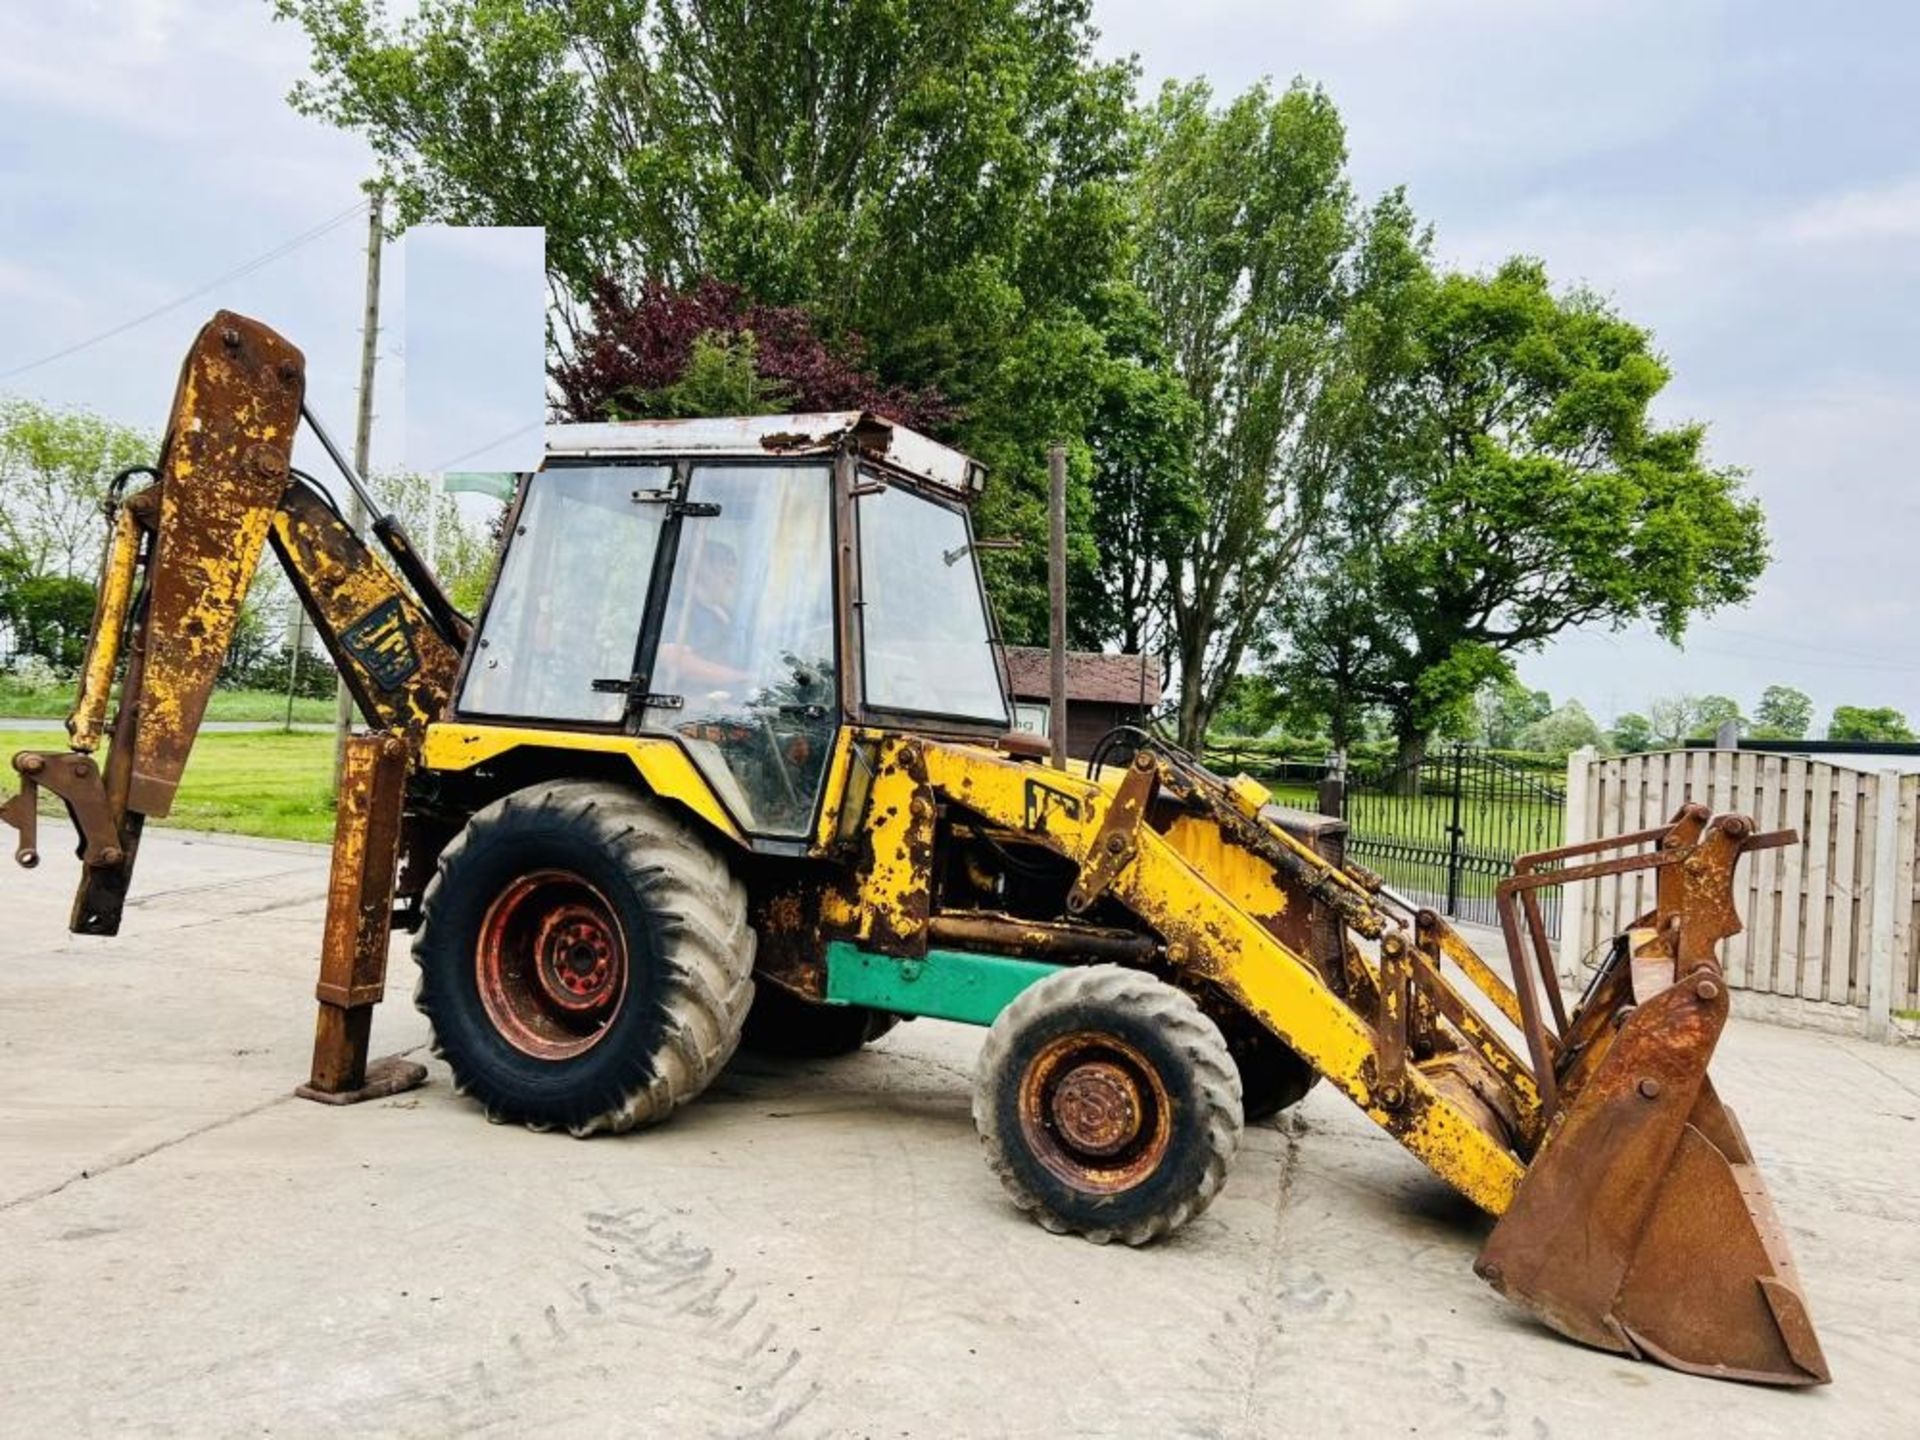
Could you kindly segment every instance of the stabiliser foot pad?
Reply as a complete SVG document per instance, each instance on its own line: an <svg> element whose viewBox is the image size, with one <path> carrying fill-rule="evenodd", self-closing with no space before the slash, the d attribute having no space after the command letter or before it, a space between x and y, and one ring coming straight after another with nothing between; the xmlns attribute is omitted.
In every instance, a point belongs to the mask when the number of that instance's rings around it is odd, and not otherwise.
<svg viewBox="0 0 1920 1440"><path fill-rule="evenodd" d="M369 1061L364 1083L354 1090L326 1091L315 1088L310 1082L296 1086L294 1093L298 1097L330 1105L350 1105L388 1097L413 1089L425 1083L428 1071L424 1065L395 1054Z"/></svg>

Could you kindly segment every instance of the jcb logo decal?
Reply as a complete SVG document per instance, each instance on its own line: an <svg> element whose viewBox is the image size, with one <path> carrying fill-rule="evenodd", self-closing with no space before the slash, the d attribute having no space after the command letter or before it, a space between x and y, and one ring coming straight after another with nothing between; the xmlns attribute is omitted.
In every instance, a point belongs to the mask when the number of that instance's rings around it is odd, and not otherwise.
<svg viewBox="0 0 1920 1440"><path fill-rule="evenodd" d="M383 602L351 625L342 633L341 642L346 651L383 690L395 690L418 670L420 662L410 629L398 598L392 598Z"/></svg>

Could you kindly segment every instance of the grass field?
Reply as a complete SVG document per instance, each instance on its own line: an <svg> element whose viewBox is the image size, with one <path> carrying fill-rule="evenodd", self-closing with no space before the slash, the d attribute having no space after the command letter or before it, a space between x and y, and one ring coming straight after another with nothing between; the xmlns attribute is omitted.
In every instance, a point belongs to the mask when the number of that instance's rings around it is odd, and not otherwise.
<svg viewBox="0 0 1920 1440"><path fill-rule="evenodd" d="M1388 884L1424 902L1438 904L1449 888L1446 854L1454 804L1451 795L1388 796L1357 791L1349 796L1349 857L1381 875ZM1493 900L1498 883L1510 873L1512 856L1557 847L1564 841L1561 807L1522 796L1498 799L1469 795L1461 800L1462 866L1453 881L1465 917L1489 924L1494 920ZM1282 805L1311 811L1318 808L1317 792L1310 787L1272 783L1275 800ZM1542 895L1552 925L1557 926L1557 890Z"/></svg>
<svg viewBox="0 0 1920 1440"><path fill-rule="evenodd" d="M329 732L205 732L198 738L168 826L325 843L332 837L331 772L334 740ZM1445 866L1414 858L1407 847L1444 847L1451 800L1437 795L1375 804L1370 797L1355 797L1353 858L1385 874L1392 884L1431 893L1445 889ZM1558 811L1552 806L1517 801L1502 805L1470 799L1462 804L1467 856L1471 857L1458 882L1463 896L1486 901L1507 865L1493 860L1489 851L1524 852L1560 844ZM21 748L64 749L65 735L56 724L45 729L0 731L0 761ZM1317 806L1315 793L1305 787L1279 786L1274 793L1280 804L1311 810ZM63 826L66 821L57 801L47 798L42 807ZM246 692L221 692L231 703L263 698ZM307 702L322 708L330 719L332 702Z"/></svg>
<svg viewBox="0 0 1920 1440"><path fill-rule="evenodd" d="M332 837L331 773L334 737L327 732L204 733L197 741L167 825L194 829L327 843ZM0 731L0 758L24 748L64 749L65 734L58 729ZM63 828L67 822L59 802L43 795L42 813ZM50 854L62 853L68 842L58 830L43 834L42 848Z"/></svg>
<svg viewBox="0 0 1920 1440"><path fill-rule="evenodd" d="M206 719L220 721L282 722L287 715L286 695L270 691L216 690L211 698ZM8 676L0 676L0 717L63 719L72 708L74 696L71 686L55 690L24 688ZM301 723L326 723L335 719L335 700L295 697L292 719Z"/></svg>

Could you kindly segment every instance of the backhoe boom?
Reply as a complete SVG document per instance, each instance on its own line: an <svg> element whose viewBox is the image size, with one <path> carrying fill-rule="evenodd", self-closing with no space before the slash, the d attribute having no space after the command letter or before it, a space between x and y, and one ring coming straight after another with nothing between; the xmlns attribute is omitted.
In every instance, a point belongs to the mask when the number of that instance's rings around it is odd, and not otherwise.
<svg viewBox="0 0 1920 1440"><path fill-rule="evenodd" d="M123 500L115 495L96 610L69 728L69 751L23 751L12 760L22 789L0 812L20 833L15 857L25 866L38 863L37 790L48 789L66 804L80 833L83 871L69 922L75 933L117 934L144 822L168 814L263 551L270 543L369 727L401 736L411 749L445 708L466 636L465 627L391 516L377 516L378 532L415 580L418 599L351 529L322 490L291 468L293 441L303 413L304 358L296 348L258 321L222 311L201 330L183 365L154 481ZM93 758L105 730L115 676L123 672L105 768Z"/></svg>

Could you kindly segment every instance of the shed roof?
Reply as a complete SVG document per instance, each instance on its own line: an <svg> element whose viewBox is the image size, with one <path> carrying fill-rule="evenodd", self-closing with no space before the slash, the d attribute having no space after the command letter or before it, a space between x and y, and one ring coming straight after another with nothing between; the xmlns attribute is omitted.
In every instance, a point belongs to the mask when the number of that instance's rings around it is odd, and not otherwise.
<svg viewBox="0 0 1920 1440"><path fill-rule="evenodd" d="M1067 700L1152 708L1161 699L1161 665L1157 658L1145 655L1069 651L1066 656ZM1047 699L1050 695L1050 651L1040 647L1005 646L1005 652L1010 692L1016 699Z"/></svg>

